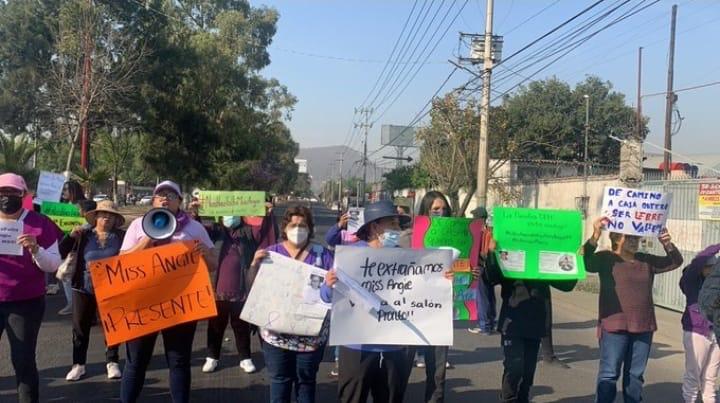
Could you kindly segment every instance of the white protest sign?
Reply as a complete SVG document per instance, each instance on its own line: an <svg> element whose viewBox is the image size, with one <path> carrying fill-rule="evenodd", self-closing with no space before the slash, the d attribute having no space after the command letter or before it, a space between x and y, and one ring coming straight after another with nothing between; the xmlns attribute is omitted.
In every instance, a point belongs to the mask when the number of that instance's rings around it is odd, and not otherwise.
<svg viewBox="0 0 720 403"><path fill-rule="evenodd" d="M368 308L374 305L369 301L360 304L350 296L340 293L334 293L331 315L330 345L366 344L415 345L453 345L453 297L452 282L444 277L444 272L452 267L452 252L448 250L419 250L396 248L380 248L337 246L335 261L336 267L368 291L380 298L380 309Z"/></svg>
<svg viewBox="0 0 720 403"><path fill-rule="evenodd" d="M347 231L352 234L355 234L360 227L364 224L364 208L350 207L348 211L349 218L347 226Z"/></svg>
<svg viewBox="0 0 720 403"><path fill-rule="evenodd" d="M16 220L0 220L0 255L4 255L23 256L23 247L17 243L17 238L22 234L23 228L23 223Z"/></svg>
<svg viewBox="0 0 720 403"><path fill-rule="evenodd" d="M654 191L616 187L606 187L604 191L602 215L610 220L605 228L609 231L630 235L645 236L658 236L666 223L673 194Z"/></svg>
<svg viewBox="0 0 720 403"><path fill-rule="evenodd" d="M49 201L56 202L60 201L64 184L66 181L65 175L59 174L41 170L39 178L36 195L36 202L40 203L43 201Z"/></svg>
<svg viewBox="0 0 720 403"><path fill-rule="evenodd" d="M270 252L269 257L262 262L259 270L240 316L245 321L276 332L305 336L318 336L330 305L323 302L320 298L320 289L327 271L278 254Z"/></svg>

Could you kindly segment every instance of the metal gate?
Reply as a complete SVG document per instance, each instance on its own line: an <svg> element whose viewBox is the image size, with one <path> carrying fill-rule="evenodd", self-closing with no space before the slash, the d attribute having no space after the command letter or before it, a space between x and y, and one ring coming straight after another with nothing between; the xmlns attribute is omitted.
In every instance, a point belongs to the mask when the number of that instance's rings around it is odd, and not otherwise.
<svg viewBox="0 0 720 403"><path fill-rule="evenodd" d="M709 245L720 243L720 221L699 220L699 189L701 183L719 183L719 180L670 180L668 181L644 181L642 188L646 190L668 192L673 194L667 225L675 244L681 252L684 258L683 268L693 259L695 255ZM682 273L682 268L674 271L656 276L653 291L654 303L660 306L675 310L682 311L685 305L685 299L679 287L679 283ZM643 241L643 251L658 254L664 254L657 240L648 238Z"/></svg>

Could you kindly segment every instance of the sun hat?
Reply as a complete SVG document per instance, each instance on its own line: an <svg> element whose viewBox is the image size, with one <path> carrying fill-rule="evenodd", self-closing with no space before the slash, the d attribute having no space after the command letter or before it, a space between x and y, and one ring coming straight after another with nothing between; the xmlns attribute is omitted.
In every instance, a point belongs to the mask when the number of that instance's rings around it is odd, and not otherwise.
<svg viewBox="0 0 720 403"><path fill-rule="evenodd" d="M110 200L104 200L97 203L97 207L93 210L86 213L85 215L86 221L95 227L97 213L102 212L112 213L117 216L119 220L117 224L118 227L123 225L125 221L124 217L117 209L114 203Z"/></svg>
<svg viewBox="0 0 720 403"><path fill-rule="evenodd" d="M25 182L22 176L12 173L6 173L1 175L0 176L0 188L6 187L16 189L25 192L27 191L27 187Z"/></svg>
<svg viewBox="0 0 720 403"><path fill-rule="evenodd" d="M397 217L400 222L400 226L405 225L410 223L411 219L408 215L399 215L396 208L392 202L387 200L370 203L364 210L364 224L356 231L356 236L361 239L366 239L368 230L370 224L384 218L391 217Z"/></svg>

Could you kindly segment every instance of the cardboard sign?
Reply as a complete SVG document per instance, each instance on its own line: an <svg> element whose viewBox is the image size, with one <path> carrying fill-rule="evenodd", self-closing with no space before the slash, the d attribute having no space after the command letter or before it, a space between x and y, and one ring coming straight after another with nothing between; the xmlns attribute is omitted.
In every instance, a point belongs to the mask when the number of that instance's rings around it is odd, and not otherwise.
<svg viewBox="0 0 720 403"><path fill-rule="evenodd" d="M36 200L40 202L44 201L59 202L62 195L62 190L66 179L64 175L41 170L39 178L36 195Z"/></svg>
<svg viewBox="0 0 720 403"><path fill-rule="evenodd" d="M395 248L380 248L337 246L335 262L340 279L346 276L370 293L373 298L356 299L360 293L343 291L343 287L336 286L333 298L330 338L330 345L365 344L419 345L453 345L452 283L443 276L452 263L452 252L448 250L418 250ZM379 297L379 303L372 302Z"/></svg>
<svg viewBox="0 0 720 403"><path fill-rule="evenodd" d="M257 191L200 191L198 195L200 206L199 212L200 216L212 217L229 216L266 216L265 201L265 192Z"/></svg>
<svg viewBox="0 0 720 403"><path fill-rule="evenodd" d="M699 185L698 204L698 214L700 220L720 220L720 183L704 183Z"/></svg>
<svg viewBox="0 0 720 403"><path fill-rule="evenodd" d="M582 243L582 219L580 211L570 210L550 210L497 207L493 209L494 223L493 233L497 242L496 257L505 277L520 279L561 280L584 279L586 275L583 258L578 253Z"/></svg>
<svg viewBox="0 0 720 403"><path fill-rule="evenodd" d="M87 223L84 217L81 216L77 205L66 203L43 201L41 205L41 212L53 221L63 232L68 233L76 226L81 226Z"/></svg>
<svg viewBox="0 0 720 403"><path fill-rule="evenodd" d="M23 256L23 249L21 245L17 243L17 239L23 232L23 222L16 220L0 220L0 255Z"/></svg>
<svg viewBox="0 0 720 403"><path fill-rule="evenodd" d="M364 208L356 207L351 207L348 209L349 221L348 219L347 230L349 234L355 234L364 223L365 222L364 217Z"/></svg>
<svg viewBox="0 0 720 403"><path fill-rule="evenodd" d="M451 247L460 251L460 257L452 264L455 275L453 288L454 292L454 320L478 320L477 308L478 288L478 280L474 280L470 271L472 267L477 267L482 243L484 227L482 221L467 218L447 217L438 217L416 216L413 227L412 248L416 249L446 247Z"/></svg>
<svg viewBox="0 0 720 403"><path fill-rule="evenodd" d="M668 213L672 199L672 194L653 191L616 187L606 187L604 191L602 215L610 220L606 227L608 231L630 235L657 237L665 226L668 217Z"/></svg>
<svg viewBox="0 0 720 403"><path fill-rule="evenodd" d="M276 253L270 252L269 257L263 261L244 306L243 310L240 316L245 321L276 332L305 336L318 336L330 305L323 302L320 297L320 288L324 280L326 271L294 259L289 258Z"/></svg>
<svg viewBox="0 0 720 403"><path fill-rule="evenodd" d="M90 271L101 320L108 345L116 345L178 324L217 316L214 292L210 280L206 263L200 254L193 251L195 242L187 242L176 242L163 246L91 262Z"/></svg>

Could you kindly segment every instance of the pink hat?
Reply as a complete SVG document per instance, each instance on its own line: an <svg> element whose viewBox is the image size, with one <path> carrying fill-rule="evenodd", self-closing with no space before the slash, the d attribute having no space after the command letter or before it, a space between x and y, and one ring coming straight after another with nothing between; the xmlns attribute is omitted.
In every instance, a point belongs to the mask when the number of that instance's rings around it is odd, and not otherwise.
<svg viewBox="0 0 720 403"><path fill-rule="evenodd" d="M0 188L7 187L16 189L25 192L27 191L27 187L25 182L23 178L19 175L12 173L7 173L0 175Z"/></svg>
<svg viewBox="0 0 720 403"><path fill-rule="evenodd" d="M179 185L174 182L167 180L166 181L160 182L154 189L153 194L157 194L161 189L167 189L171 190L176 193L176 194L182 198L182 193L181 193Z"/></svg>

